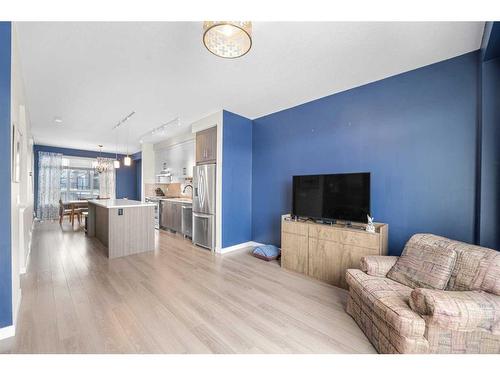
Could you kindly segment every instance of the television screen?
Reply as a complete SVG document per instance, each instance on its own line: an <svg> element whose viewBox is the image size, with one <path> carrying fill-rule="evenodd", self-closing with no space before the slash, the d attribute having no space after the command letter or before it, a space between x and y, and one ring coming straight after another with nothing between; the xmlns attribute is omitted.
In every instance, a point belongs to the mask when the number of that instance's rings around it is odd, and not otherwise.
<svg viewBox="0 0 500 375"><path fill-rule="evenodd" d="M311 175L303 176L293 176L293 197L292 214L295 216L327 220L341 220L367 223L367 214L370 214L370 173L350 173L347 174Z"/></svg>

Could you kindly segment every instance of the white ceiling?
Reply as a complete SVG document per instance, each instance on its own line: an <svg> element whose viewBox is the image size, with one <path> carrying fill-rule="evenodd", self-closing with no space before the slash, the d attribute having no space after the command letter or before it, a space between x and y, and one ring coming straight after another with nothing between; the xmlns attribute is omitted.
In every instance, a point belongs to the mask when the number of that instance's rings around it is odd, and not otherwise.
<svg viewBox="0 0 500 375"><path fill-rule="evenodd" d="M189 130L189 123L224 108L252 119L260 116L478 49L480 45L484 22L392 23L373 23L259 22L253 24L253 49L241 59L225 60L212 55L202 46L202 22L120 23L38 23L17 23L19 46L32 129L36 143L84 149L97 149L97 144L104 144L106 150L114 151L116 134L111 131L113 125L132 111L137 111L120 133L120 150L125 151L127 125L130 131L129 151L138 151L140 135L179 116L181 126L170 126L172 136ZM54 123L54 117L62 117L62 126Z"/></svg>

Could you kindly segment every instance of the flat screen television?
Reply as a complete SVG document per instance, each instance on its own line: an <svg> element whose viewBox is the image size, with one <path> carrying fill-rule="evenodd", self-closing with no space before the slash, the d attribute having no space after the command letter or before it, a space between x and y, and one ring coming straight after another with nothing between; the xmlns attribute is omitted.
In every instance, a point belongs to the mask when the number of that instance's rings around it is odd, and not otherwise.
<svg viewBox="0 0 500 375"><path fill-rule="evenodd" d="M293 194L292 215L296 216L329 221L340 220L367 223L367 214L370 214L370 173L347 173L345 174L311 175L299 176L293 176Z"/></svg>

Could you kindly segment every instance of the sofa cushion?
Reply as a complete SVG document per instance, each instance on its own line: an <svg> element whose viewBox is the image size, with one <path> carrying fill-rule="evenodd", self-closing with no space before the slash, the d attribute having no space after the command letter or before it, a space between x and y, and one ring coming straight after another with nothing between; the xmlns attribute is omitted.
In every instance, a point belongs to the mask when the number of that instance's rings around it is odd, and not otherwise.
<svg viewBox="0 0 500 375"><path fill-rule="evenodd" d="M410 305L413 310L425 317L427 324L433 324L445 329L456 331L465 331L484 330L496 334L500 334L500 297L492 294L481 291L446 291L417 288L411 292Z"/></svg>
<svg viewBox="0 0 500 375"><path fill-rule="evenodd" d="M429 349L428 342L424 336L412 336L414 337L403 336L398 332L384 320L379 317L374 312L352 288L349 295L346 307L346 312L351 315L363 331L369 340L379 353L427 353Z"/></svg>
<svg viewBox="0 0 500 375"><path fill-rule="evenodd" d="M426 331L426 336L429 346L429 353L444 354L500 354L500 335L495 335L488 331L483 330L465 331L453 331L444 329L437 325L428 325Z"/></svg>
<svg viewBox="0 0 500 375"><path fill-rule="evenodd" d="M412 236L405 246L402 254L396 263L387 274L388 278L401 283L411 288L422 287L432 289L445 289L450 278L457 256L456 252L446 246L449 240L445 238L429 234L417 234Z"/></svg>
<svg viewBox="0 0 500 375"><path fill-rule="evenodd" d="M395 264L399 257L395 256L389 256L374 255L370 256L365 256L361 258L360 263L360 269L369 275L374 276L386 277L387 273Z"/></svg>
<svg viewBox="0 0 500 375"><path fill-rule="evenodd" d="M480 290L500 296L500 253L490 249L483 248L482 256L479 261L473 266L474 277L473 277L469 287L470 290ZM467 254L464 251L464 256Z"/></svg>
<svg viewBox="0 0 500 375"><path fill-rule="evenodd" d="M402 336L409 337L419 337L423 336L425 328L425 323L421 316L410 309L409 304L409 297L412 289L406 286L384 277L370 276L360 270L352 269L348 269L346 275L346 280L348 284L358 296L362 299L365 304L369 306L380 319L390 326Z"/></svg>
<svg viewBox="0 0 500 375"><path fill-rule="evenodd" d="M457 253L457 259L448 284L446 289L456 291L481 290L500 295L500 257L500 253L494 250L453 240L443 239L442 243L447 248Z"/></svg>

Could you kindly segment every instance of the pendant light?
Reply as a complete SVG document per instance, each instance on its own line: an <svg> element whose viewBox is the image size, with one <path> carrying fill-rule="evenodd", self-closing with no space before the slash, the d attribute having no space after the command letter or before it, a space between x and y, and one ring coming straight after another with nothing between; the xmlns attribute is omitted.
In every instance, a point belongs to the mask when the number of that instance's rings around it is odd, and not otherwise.
<svg viewBox="0 0 500 375"><path fill-rule="evenodd" d="M252 45L252 23L249 21L205 21L203 25L203 43L208 50L215 55L224 58L238 58L248 53Z"/></svg>
<svg viewBox="0 0 500 375"><path fill-rule="evenodd" d="M126 166L130 166L131 164L131 159L129 155L129 148L128 150L129 144L128 146L129 140L129 125L127 128L127 136L126 140L127 144L127 155L128 156L124 157L124 165Z"/></svg>
<svg viewBox="0 0 500 375"><path fill-rule="evenodd" d="M113 163L115 169L119 169L120 167L120 160L119 162L117 154L118 148L118 132L116 133L116 137L115 160L114 159Z"/></svg>
<svg viewBox="0 0 500 375"><path fill-rule="evenodd" d="M127 129L126 143L127 151L127 155L124 157L123 162L124 166L130 166L132 161L128 151L129 131L128 127ZM113 128L113 130L117 129L120 127L132 117L135 113L135 111L132 111L131 113L117 123ZM116 159L113 164L114 164L116 168L119 168L119 161L117 158L117 151L116 154Z"/></svg>

